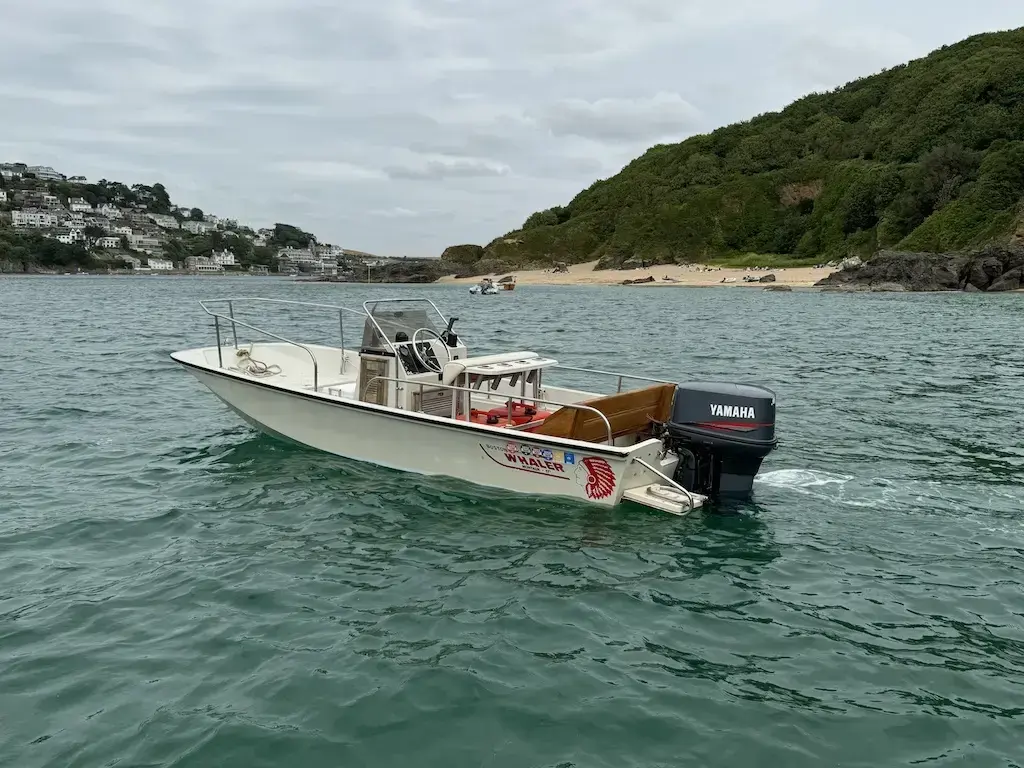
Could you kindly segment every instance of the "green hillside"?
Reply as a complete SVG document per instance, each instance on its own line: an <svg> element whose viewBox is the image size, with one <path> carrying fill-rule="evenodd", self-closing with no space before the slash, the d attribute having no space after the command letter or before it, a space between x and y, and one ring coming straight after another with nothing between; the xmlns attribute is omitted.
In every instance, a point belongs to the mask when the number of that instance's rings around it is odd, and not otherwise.
<svg viewBox="0 0 1024 768"><path fill-rule="evenodd" d="M513 266L555 261L580 262L601 259L601 266L613 266L634 258L663 263L720 259L750 252L813 261L874 253L879 247L940 252L1007 238L1015 232L1024 188L1024 29L973 37L910 63L849 84L830 93L807 95L784 110L669 145L656 145L611 178L598 181L565 206L532 214L521 228L491 242L468 267L478 272L498 263Z"/></svg>

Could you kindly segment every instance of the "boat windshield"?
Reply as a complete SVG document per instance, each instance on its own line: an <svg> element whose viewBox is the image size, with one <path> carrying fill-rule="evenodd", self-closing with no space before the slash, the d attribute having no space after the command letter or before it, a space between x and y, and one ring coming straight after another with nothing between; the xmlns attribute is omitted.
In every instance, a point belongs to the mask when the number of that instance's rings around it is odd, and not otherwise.
<svg viewBox="0 0 1024 768"><path fill-rule="evenodd" d="M367 315L364 327L362 347L381 350L390 348L392 343L399 341L410 341L416 329L425 328L439 334L446 327L447 322L433 303L426 299L392 299L367 302L363 305Z"/></svg>

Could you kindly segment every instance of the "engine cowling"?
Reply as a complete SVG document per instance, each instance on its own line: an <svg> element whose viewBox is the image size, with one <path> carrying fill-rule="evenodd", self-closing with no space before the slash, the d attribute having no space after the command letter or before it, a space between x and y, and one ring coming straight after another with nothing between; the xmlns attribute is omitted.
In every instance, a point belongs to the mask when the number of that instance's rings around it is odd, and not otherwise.
<svg viewBox="0 0 1024 768"><path fill-rule="evenodd" d="M668 447L679 455L680 459L674 479L689 490L712 497L749 495L763 459L776 447L775 422L776 394L770 390L758 386L713 382L680 383L675 394L671 419L666 426Z"/></svg>

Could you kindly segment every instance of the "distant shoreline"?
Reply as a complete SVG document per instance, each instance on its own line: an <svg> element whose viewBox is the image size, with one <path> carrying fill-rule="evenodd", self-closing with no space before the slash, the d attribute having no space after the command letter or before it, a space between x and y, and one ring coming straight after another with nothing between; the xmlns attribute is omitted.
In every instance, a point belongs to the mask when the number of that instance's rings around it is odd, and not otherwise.
<svg viewBox="0 0 1024 768"><path fill-rule="evenodd" d="M496 281L507 274L515 276L517 285L622 285L625 281L654 277L654 282L634 285L639 288L656 287L766 287L772 285L785 285L791 287L810 287L839 269L831 267L800 267L765 269L751 269L698 264L686 265L657 265L644 269L622 270L594 270L597 261L571 265L567 272L556 273L551 269L518 271L460 278L449 276L440 278L435 284L477 284L484 276ZM776 280L768 283L744 282L743 277L762 277L773 274Z"/></svg>

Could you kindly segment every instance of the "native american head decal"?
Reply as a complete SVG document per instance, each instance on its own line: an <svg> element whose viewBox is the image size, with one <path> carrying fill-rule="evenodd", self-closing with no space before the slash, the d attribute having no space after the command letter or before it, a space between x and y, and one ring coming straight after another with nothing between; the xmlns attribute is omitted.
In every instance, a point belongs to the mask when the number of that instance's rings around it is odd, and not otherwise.
<svg viewBox="0 0 1024 768"><path fill-rule="evenodd" d="M594 457L588 457L581 460L577 466L575 476L577 484L584 488L587 496L592 499L604 499L610 497L614 489L616 481L614 471L605 459Z"/></svg>

